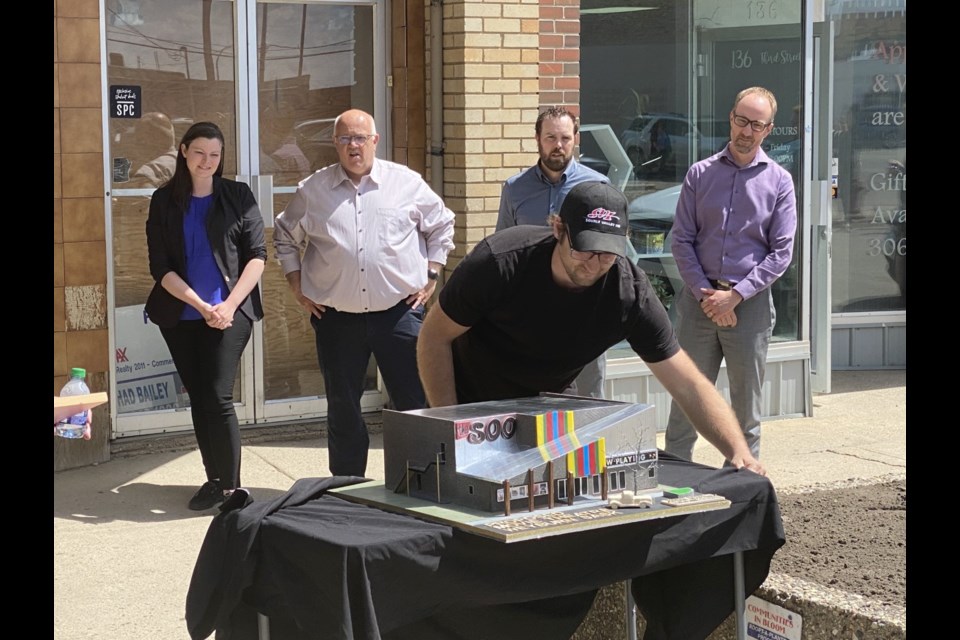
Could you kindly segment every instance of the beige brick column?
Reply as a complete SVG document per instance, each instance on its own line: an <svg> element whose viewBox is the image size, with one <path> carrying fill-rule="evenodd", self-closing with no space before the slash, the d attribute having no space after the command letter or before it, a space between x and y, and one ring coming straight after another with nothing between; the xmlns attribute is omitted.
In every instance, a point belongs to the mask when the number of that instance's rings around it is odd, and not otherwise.
<svg viewBox="0 0 960 640"><path fill-rule="evenodd" d="M488 0L446 0L443 5L444 195L447 205L457 213L456 249L447 266L448 273L466 252L495 228L501 186L504 180L532 162L537 157L532 127L538 112L539 0L515 0L500 2Z"/></svg>

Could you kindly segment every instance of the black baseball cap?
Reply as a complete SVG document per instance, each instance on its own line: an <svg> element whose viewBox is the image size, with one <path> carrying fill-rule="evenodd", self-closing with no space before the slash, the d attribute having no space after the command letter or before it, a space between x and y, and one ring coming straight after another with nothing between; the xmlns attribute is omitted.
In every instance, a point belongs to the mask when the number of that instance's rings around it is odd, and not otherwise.
<svg viewBox="0 0 960 640"><path fill-rule="evenodd" d="M566 225L569 232L572 248L578 251L596 251L612 253L624 257L626 253L626 240L628 221L627 213L628 203L623 193L607 183L599 182L584 182L573 187L563 200L559 216Z"/></svg>

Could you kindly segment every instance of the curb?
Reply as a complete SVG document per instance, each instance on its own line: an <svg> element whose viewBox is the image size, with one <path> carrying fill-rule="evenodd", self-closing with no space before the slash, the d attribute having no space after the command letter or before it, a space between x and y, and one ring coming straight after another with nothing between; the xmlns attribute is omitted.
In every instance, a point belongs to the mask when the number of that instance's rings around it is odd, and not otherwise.
<svg viewBox="0 0 960 640"><path fill-rule="evenodd" d="M825 638L848 638L858 640L906 640L906 608L888 605L857 595L781 574L770 573L763 585L751 595L800 615L803 620L801 639L806 640L819 640ZM625 599L625 582L620 582L600 589L589 613L570 640L607 640L627 637ZM731 614L706 640L736 640L735 616ZM638 612L636 617L637 637L643 637L646 627L644 618Z"/></svg>
<svg viewBox="0 0 960 640"><path fill-rule="evenodd" d="M855 638L859 640L906 640L906 608L887 604L855 594L832 588L787 575L771 573L754 595L761 599L799 614L802 618L802 638ZM710 640L722 640L735 639L734 619L730 618L710 636Z"/></svg>

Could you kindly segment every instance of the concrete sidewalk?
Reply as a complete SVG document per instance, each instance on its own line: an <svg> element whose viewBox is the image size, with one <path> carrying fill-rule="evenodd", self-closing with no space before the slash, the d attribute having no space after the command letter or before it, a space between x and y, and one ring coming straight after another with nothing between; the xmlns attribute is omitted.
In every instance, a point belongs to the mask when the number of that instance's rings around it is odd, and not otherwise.
<svg viewBox="0 0 960 640"><path fill-rule="evenodd" d="M154 640L188 638L184 616L185 597L197 554L215 510L197 513L187 510L186 503L204 479L198 451L162 451L136 455L131 451L100 465L54 473L54 636L57 640L96 639ZM763 427L762 458L778 491L787 491L807 485L906 474L906 371L834 372L832 394L814 396L814 417L769 421ZM325 439L311 436L296 441L244 443L241 478L256 500L268 500L285 493L298 478L328 475ZM382 451L380 435L373 435L367 475L382 480ZM715 466L723 464L722 456L700 438L694 460Z"/></svg>

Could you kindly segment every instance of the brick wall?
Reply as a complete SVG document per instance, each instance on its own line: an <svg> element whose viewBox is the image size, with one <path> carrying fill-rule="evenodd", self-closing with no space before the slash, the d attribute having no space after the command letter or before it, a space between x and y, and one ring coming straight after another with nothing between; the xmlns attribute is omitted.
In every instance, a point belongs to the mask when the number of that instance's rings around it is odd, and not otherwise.
<svg viewBox="0 0 960 640"><path fill-rule="evenodd" d="M540 56L539 73L540 105L545 106L562 106L579 116L580 90L580 0L539 0Z"/></svg>
<svg viewBox="0 0 960 640"><path fill-rule="evenodd" d="M446 0L443 5L444 199L458 215L455 240L458 245L447 266L448 271L480 240L495 229L502 181L538 160L533 128L540 107L562 105L579 115L579 0L548 0L468 1ZM429 38L426 64L429 78ZM427 123L432 116L427 108Z"/></svg>
<svg viewBox="0 0 960 640"><path fill-rule="evenodd" d="M505 2L448 0L443 4L444 179L444 196L448 206L458 214L455 240L457 247L447 266L448 270L481 239L495 228L501 184L504 180L532 162L537 151L531 128L538 112L539 14L538 0L520 0Z"/></svg>
<svg viewBox="0 0 960 640"><path fill-rule="evenodd" d="M99 0L56 0L54 22L54 284L54 355L53 386L55 396L66 381L71 367L87 368L87 381L92 391L106 391L109 362L106 287L107 274L104 205L99 7ZM94 411L93 439L89 442L54 439L54 470L105 461L109 456L109 415L105 405Z"/></svg>

